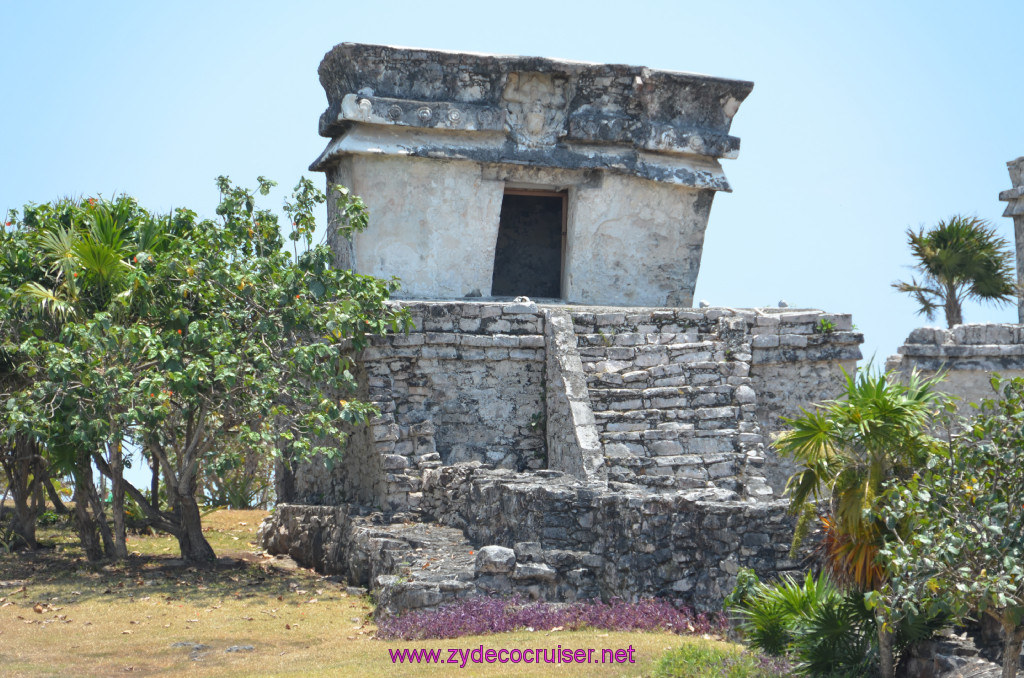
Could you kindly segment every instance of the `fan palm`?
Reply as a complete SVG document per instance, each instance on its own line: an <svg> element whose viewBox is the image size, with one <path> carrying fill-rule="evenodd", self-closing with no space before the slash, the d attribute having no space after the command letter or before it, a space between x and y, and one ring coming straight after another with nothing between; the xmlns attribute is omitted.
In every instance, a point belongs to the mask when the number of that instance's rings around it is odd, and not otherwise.
<svg viewBox="0 0 1024 678"><path fill-rule="evenodd" d="M825 545L830 567L836 579L869 591L880 584L883 572L874 560L885 534L884 524L873 515L873 506L883 492L883 483L894 478L907 477L921 464L936 441L927 431L931 416L939 407L944 396L934 388L942 375L925 379L914 373L904 384L867 369L854 376L846 374L845 392L841 398L823 403L812 411L803 410L800 417L785 420L790 427L773 444L781 454L792 457L803 467L790 478L786 490L791 502L791 508L799 517L793 550L799 545L817 511L818 503L830 500L831 515L825 519Z"/></svg>
<svg viewBox="0 0 1024 678"><path fill-rule="evenodd" d="M1014 278L1013 253L1005 239L997 235L995 229L984 220L956 215L946 221L941 221L931 230L907 231L908 241L913 255L918 263L913 267L921 273L921 282L913 277L909 283L898 281L892 284L898 290L912 295L920 306L919 312L931 320L939 308L943 308L948 326L952 327L963 322L962 305L965 300L989 301L999 304L1009 303L1017 299L1018 287Z"/></svg>
<svg viewBox="0 0 1024 678"><path fill-rule="evenodd" d="M868 368L856 376L846 375L846 392L841 398L821 404L816 410L786 421L792 428L776 440L775 447L804 466L788 480L786 491L799 518L792 549L796 550L822 499L829 498L831 513L824 522L827 566L837 580L862 591L879 589L885 582L885 574L877 556L890 532L877 510L887 480L909 477L925 460L937 441L928 434L928 426L945 397L933 388L944 376L940 374L926 379L913 372L904 384ZM880 674L885 678L894 676L894 637L889 620L881 616L877 623Z"/></svg>

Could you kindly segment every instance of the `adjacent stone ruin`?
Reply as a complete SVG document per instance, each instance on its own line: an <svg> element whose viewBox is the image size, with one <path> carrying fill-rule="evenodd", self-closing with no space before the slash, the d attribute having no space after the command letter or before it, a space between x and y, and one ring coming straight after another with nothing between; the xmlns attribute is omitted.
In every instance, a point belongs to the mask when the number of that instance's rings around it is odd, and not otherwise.
<svg viewBox="0 0 1024 678"><path fill-rule="evenodd" d="M278 509L260 530L265 548L378 591L380 614L434 606L463 596L512 593L555 601L663 596L704 609L719 606L740 567L753 567L763 578L801 566L787 558L793 525L779 496L790 470L769 452L769 439L799 408L841 393L844 370L855 370L862 338L848 316L801 309L690 308L712 196L729 188L717 160L736 156L740 141L727 135L733 117L752 84L636 67L342 44L327 54L319 70L329 103L319 130L331 140L314 167L362 196L371 210L370 227L351 241L333 236L337 264L365 273L402 278L402 305L414 321L410 333L383 336L355 357L364 397L381 412L371 425L351 431L342 463L287 464L279 470ZM329 202L331 222L343 215Z"/></svg>
<svg viewBox="0 0 1024 678"><path fill-rule="evenodd" d="M995 373L1004 378L1024 377L1024 294L1018 300L1019 324L963 324L950 329L925 327L913 330L903 345L897 349L898 354L889 358L886 364L887 370L897 370L906 375L915 369L925 375L933 375L941 371L946 375L942 389L960 399L960 413L967 414L972 410L968 405L996 396L989 382ZM999 193L999 199L1008 203L1003 215L1013 219L1016 245L1016 265L1018 284L1024 288L1024 156L1007 162L1012 188Z"/></svg>

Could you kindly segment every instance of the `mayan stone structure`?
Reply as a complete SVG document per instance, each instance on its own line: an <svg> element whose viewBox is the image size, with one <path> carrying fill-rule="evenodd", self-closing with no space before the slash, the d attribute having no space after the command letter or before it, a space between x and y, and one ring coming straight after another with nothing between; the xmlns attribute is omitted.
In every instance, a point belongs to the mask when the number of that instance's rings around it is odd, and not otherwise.
<svg viewBox="0 0 1024 678"><path fill-rule="evenodd" d="M1008 203L1003 216L1012 218L1014 225L1016 252L1016 267L1018 283L1024 285L1024 155L1008 162L1007 165L1012 185L1009 190L1003 191L999 194L999 200ZM1018 299L1018 323L1024 323L1024 294Z"/></svg>
<svg viewBox="0 0 1024 678"><path fill-rule="evenodd" d="M362 273L402 279L402 296L421 299L502 296L566 299L581 303L650 306L691 306L713 194L730 189L717 159L737 157L739 140L728 135L731 122L752 83L626 66L587 64L536 58L487 56L345 43L329 52L319 68L329 105L320 122L320 134L332 139L311 168L327 173L328 182L346 185L371 206L371 227L352 241L336 240L338 264Z"/></svg>
<svg viewBox="0 0 1024 678"><path fill-rule="evenodd" d="M915 369L926 375L931 375L941 371L947 374L942 389L959 398L961 411L966 415L970 410L969 404L996 396L990 385L991 376L996 373L1005 378L1024 377L1024 295L1018 299L1018 324L962 324L951 329L929 328L916 328L898 350L898 355L889 358L886 367L906 374ZM1012 189L1000 192L998 199L1008 203L1003 215L1013 219L1016 245L1016 265L1018 284L1024 286L1024 157L1019 157L1007 163Z"/></svg>
<svg viewBox="0 0 1024 678"><path fill-rule="evenodd" d="M720 605L741 566L753 567L764 577L801 566L787 558L793 525L780 494L790 469L771 454L769 443L784 417L842 391L842 369L854 371L862 338L847 315L800 309L691 308L712 195L728 188L717 159L736 155L740 142L727 134L733 116L752 84L641 68L342 44L326 55L319 72L330 102L319 129L331 141L314 166L363 197L371 211L370 226L351 241L334 236L337 265L402 279L401 305L413 319L411 332L381 337L356 356L363 396L381 412L370 426L353 429L340 464L309 462L279 469L279 508L260 531L267 549L378 590L381 614L434 606L462 596L517 593L548 600L664 596L706 609Z"/></svg>

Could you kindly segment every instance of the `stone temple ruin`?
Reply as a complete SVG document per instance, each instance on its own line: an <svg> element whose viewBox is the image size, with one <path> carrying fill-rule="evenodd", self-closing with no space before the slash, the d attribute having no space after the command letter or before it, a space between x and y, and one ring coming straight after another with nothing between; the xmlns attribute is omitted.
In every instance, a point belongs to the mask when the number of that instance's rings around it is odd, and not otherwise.
<svg viewBox="0 0 1024 678"><path fill-rule="evenodd" d="M729 188L718 160L737 157L739 142L728 130L752 83L636 67L343 44L326 55L319 73L329 101L319 132L331 140L313 167L362 196L371 210L370 227L352 240L332 238L338 265L403 281L399 300L415 321L411 333L385 336L357 356L363 396L381 410L371 426L353 429L341 464L304 463L279 469L279 508L260 531L265 548L378 591L383 613L429 607L463 596L512 592L549 600L667 596L704 609L719 605L742 565L768 576L799 566L786 558L793 527L779 494L789 470L767 450L768 436L803 405L837 395L861 355L850 317L815 310L691 308L712 196Z"/></svg>
<svg viewBox="0 0 1024 678"><path fill-rule="evenodd" d="M914 368L924 374L934 374L940 370L946 373L943 389L961 400L965 412L967 404L994 397L990 382L991 374L996 373L1005 378L1024 377L1024 294L1018 298L1018 324L975 323L959 325L951 329L926 327L915 329L895 356L890 357L886 364L886 370L897 370L905 374ZM1007 202L1004 216L1013 218L1016 249L1016 268L1018 284L1024 289L1024 156L1007 163L1012 188L999 193L999 200Z"/></svg>

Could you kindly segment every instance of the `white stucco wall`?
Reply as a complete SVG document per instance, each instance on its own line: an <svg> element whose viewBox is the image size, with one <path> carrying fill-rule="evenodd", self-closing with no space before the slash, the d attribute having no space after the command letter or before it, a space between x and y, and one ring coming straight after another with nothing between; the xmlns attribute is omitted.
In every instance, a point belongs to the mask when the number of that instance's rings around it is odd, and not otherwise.
<svg viewBox="0 0 1024 678"><path fill-rule="evenodd" d="M603 174L595 181L593 173L526 171L512 167L506 173L476 162L352 154L329 171L328 182L345 184L364 200L371 212L368 230L355 236L353 243L333 239L339 265L379 277L398 276L402 282L400 298L453 299L491 294L494 258L503 195L506 187L568 190L567 241L562 274L562 297L574 303L691 307L713 192L666 184L630 176Z"/></svg>
<svg viewBox="0 0 1024 678"><path fill-rule="evenodd" d="M488 295L492 280L495 245L504 186L503 182L483 179L478 163L412 158L362 155L347 158L331 175L333 181L346 185L364 200L371 213L368 230L355 236L353 246L353 267L357 272L382 277L399 276L402 286L399 296L410 298L460 298L469 295Z"/></svg>
<svg viewBox="0 0 1024 678"><path fill-rule="evenodd" d="M669 185L629 176L606 174L599 186L579 186L570 191L567 242L563 280L564 298L580 303L649 306L692 307L692 298L700 261L712 192Z"/></svg>

